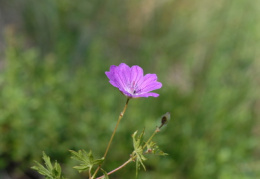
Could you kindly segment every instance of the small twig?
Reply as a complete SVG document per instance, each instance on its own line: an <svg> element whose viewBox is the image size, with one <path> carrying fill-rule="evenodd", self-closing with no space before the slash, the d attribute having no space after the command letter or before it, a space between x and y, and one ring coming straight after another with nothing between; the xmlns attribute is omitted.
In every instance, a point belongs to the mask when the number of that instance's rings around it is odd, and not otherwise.
<svg viewBox="0 0 260 179"><path fill-rule="evenodd" d="M92 178L91 173L91 169L89 169L89 178L91 179Z"/></svg>
<svg viewBox="0 0 260 179"><path fill-rule="evenodd" d="M104 157L105 159L107 154L113 139L116 131L121 120L126 110L128 103L130 99L131 98L127 98L127 100L123 110L120 114L115 128L109 142L104 155L103 157Z"/></svg>
<svg viewBox="0 0 260 179"><path fill-rule="evenodd" d="M131 156L130 159L128 159L125 163L113 170L106 174L109 175L119 170L125 166L129 163L133 161L135 161L136 156L134 153L134 156ZM152 135L147 141L142 148L144 149L152 139L155 135L156 134L160 131L160 127L156 127L156 129ZM103 179L101 178L105 176L103 175L97 178L95 179Z"/></svg>
<svg viewBox="0 0 260 179"><path fill-rule="evenodd" d="M107 155L109 149L115 134L119 124L125 112L128 105L128 103L130 99L131 98L127 98L127 100L123 110L120 114L118 118L118 120L113 132L109 142L106 149L105 153L103 157L105 159ZM97 173L101 167L101 163L95 171L92 178L91 179L93 178L94 179Z"/></svg>
<svg viewBox="0 0 260 179"><path fill-rule="evenodd" d="M109 175L119 170L125 166L129 163L133 161L131 157L130 159L125 162L125 163L113 170L106 174ZM97 178L95 179L103 179L101 178L105 176L103 175Z"/></svg>
<svg viewBox="0 0 260 179"><path fill-rule="evenodd" d="M152 135L147 141L143 147L143 150L145 148L155 135L156 134L160 131L158 127L157 127L153 134Z"/></svg>

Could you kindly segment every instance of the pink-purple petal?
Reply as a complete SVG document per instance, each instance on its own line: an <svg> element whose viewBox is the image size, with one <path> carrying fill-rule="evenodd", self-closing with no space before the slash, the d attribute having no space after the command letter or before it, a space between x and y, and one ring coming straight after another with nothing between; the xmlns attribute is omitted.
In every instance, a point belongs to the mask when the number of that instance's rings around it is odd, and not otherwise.
<svg viewBox="0 0 260 179"><path fill-rule="evenodd" d="M119 89L125 96L132 97L132 94L131 94L123 89L119 88Z"/></svg>
<svg viewBox="0 0 260 179"><path fill-rule="evenodd" d="M105 73L109 79L111 81L109 81L112 85L116 87L120 87L122 85L119 84L117 79L115 73L117 67L113 65L110 67L110 71L109 72L105 72Z"/></svg>
<svg viewBox="0 0 260 179"><path fill-rule="evenodd" d="M147 83L146 82L146 86L145 86L141 89L142 93L144 93L149 92L154 90L159 89L163 86L162 85L161 83L156 81L157 82Z"/></svg>
<svg viewBox="0 0 260 179"><path fill-rule="evenodd" d="M145 97L153 96L151 97L157 97L160 95L156 93L143 93L145 94L134 95L133 99L134 98Z"/></svg>
<svg viewBox="0 0 260 179"><path fill-rule="evenodd" d="M143 80L141 84L139 84L139 86L141 89L145 87L146 86L148 86L146 85L155 81L157 81L157 75L155 74L146 74L143 78Z"/></svg>
<svg viewBox="0 0 260 179"><path fill-rule="evenodd" d="M143 69L140 67L136 65L135 65L131 67L131 79L130 77L131 82L136 84L137 86L138 84L142 79L143 77Z"/></svg>
<svg viewBox="0 0 260 179"><path fill-rule="evenodd" d="M114 74L116 80L119 86L119 87L123 88L127 88L126 87L125 81L120 72L121 71L116 71Z"/></svg>
<svg viewBox="0 0 260 179"><path fill-rule="evenodd" d="M119 74L121 79L123 80L124 84L126 84L126 85L130 82L130 78L131 70L129 66L124 63L121 63L118 67Z"/></svg>
<svg viewBox="0 0 260 179"><path fill-rule="evenodd" d="M113 86L118 88L123 94L130 98L148 97L150 96L154 97L158 97L160 95L156 93L151 93L149 92L158 89L162 87L161 83L157 81L157 75L155 74L147 74L143 77L143 69L140 67L135 65L135 66L130 67L124 63L122 63L118 66L113 65L110 67L110 71L106 72L105 73L109 79L111 81L109 81Z"/></svg>
<svg viewBox="0 0 260 179"><path fill-rule="evenodd" d="M130 72L130 67L129 67L125 64L123 63L121 64L115 69L114 74L115 79L119 85L119 87L123 89L127 89L128 87L129 78L127 74L131 73Z"/></svg>

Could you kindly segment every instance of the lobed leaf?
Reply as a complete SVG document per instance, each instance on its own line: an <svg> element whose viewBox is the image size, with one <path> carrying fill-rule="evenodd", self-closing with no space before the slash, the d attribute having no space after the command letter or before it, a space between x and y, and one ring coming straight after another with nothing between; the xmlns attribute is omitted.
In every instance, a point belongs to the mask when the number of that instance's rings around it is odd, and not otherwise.
<svg viewBox="0 0 260 179"><path fill-rule="evenodd" d="M133 155L131 155L136 157L135 161L136 163L136 176L138 175L138 171L140 168L140 166L141 164L145 171L146 169L146 168L143 162L143 161L147 160L146 159L143 154L143 148L141 144L143 143L143 141L144 129L143 131L138 137L137 135L138 131L134 132L134 134L132 136L133 140L133 144L134 148Z"/></svg>
<svg viewBox="0 0 260 179"><path fill-rule="evenodd" d="M45 167L41 164L36 161L35 160L36 166L31 167L32 169L37 171L40 174L44 176L45 176L46 179L61 179L65 178L61 176L61 168L59 164L58 164L56 160L54 165L55 166L53 166L49 157L43 152L43 158L45 166Z"/></svg>
<svg viewBox="0 0 260 179"><path fill-rule="evenodd" d="M91 150L88 154L85 150L79 150L78 152L71 150L69 151L72 153L72 157L71 158L80 162L81 163L77 166L72 167L76 169L80 172L87 170L91 170L92 169L94 165L99 165L103 163L104 159L104 158L94 160L94 158L92 154L92 152Z"/></svg>
<svg viewBox="0 0 260 179"><path fill-rule="evenodd" d="M159 147L155 142L151 141L147 144L147 149L145 153L148 154L146 153L158 155L163 155L164 156L169 154L163 152L163 151L159 149Z"/></svg>

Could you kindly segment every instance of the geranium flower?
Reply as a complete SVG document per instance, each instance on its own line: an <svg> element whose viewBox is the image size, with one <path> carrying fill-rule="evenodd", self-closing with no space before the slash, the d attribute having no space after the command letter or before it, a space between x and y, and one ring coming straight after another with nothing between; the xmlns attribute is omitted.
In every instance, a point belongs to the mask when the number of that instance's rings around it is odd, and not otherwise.
<svg viewBox="0 0 260 179"><path fill-rule="evenodd" d="M159 95L160 94L150 92L157 89L161 89L162 85L161 83L157 81L157 75L155 74L149 74L143 75L143 69L140 67L135 65L135 66L130 67L124 63L122 63L118 66L113 65L110 67L110 71L105 72L110 81L109 81L113 86L117 88L126 96L130 98L148 97L150 96L154 97L158 97Z"/></svg>

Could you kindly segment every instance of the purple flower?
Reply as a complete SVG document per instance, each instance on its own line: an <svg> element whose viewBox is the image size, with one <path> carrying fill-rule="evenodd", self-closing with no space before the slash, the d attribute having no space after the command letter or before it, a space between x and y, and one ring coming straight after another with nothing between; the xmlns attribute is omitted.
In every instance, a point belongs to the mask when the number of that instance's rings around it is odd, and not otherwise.
<svg viewBox="0 0 260 179"><path fill-rule="evenodd" d="M140 67L135 65L135 66L130 67L124 63L122 63L118 66L113 65L110 67L110 71L106 72L105 73L109 79L111 84L115 87L119 89L124 95L130 98L148 97L150 96L154 97L158 97L160 95L156 93L151 93L151 91L158 89L162 87L161 83L157 81L157 75L155 74L149 74L143 75L143 69Z"/></svg>

